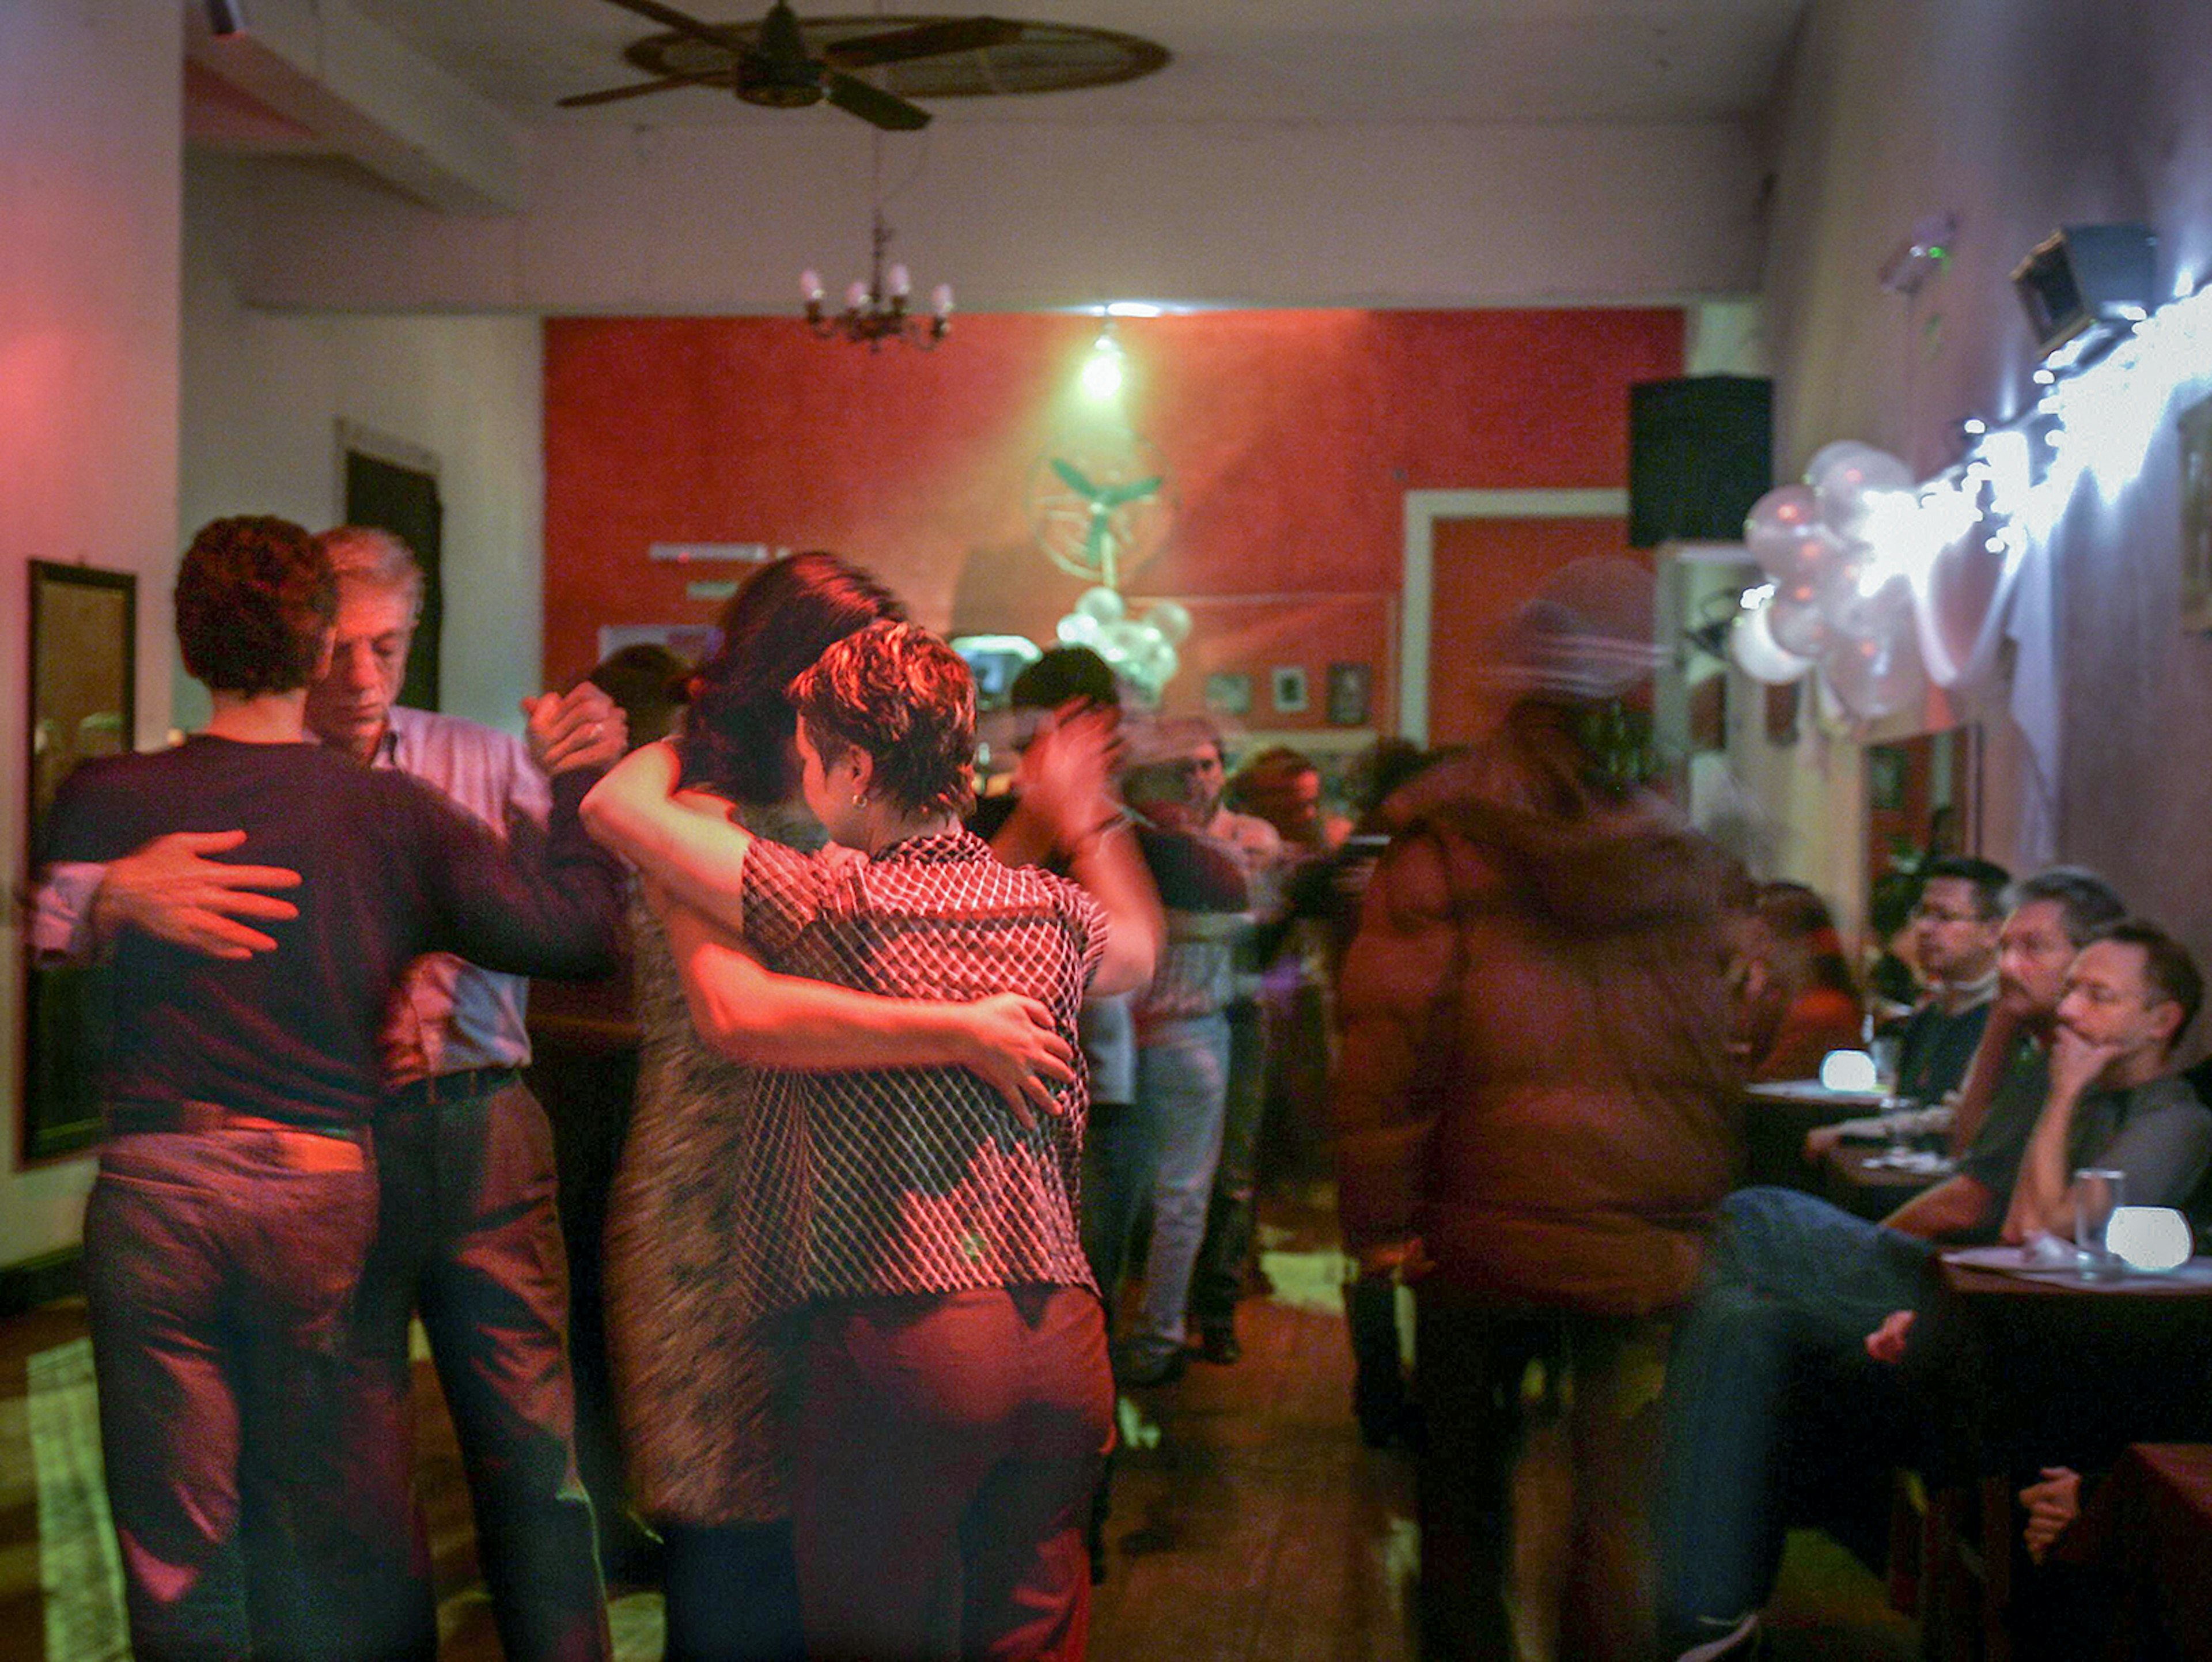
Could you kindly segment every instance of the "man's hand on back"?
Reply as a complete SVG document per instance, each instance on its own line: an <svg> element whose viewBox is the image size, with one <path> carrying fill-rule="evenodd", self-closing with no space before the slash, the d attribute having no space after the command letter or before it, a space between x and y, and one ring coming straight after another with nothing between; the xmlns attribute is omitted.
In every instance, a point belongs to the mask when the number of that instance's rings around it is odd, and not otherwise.
<svg viewBox="0 0 2212 1662"><path fill-rule="evenodd" d="M521 707L528 720L528 742L532 758L548 776L580 768L603 772L621 758L627 749L626 717L608 695L594 684L584 681L563 695L549 693L522 701Z"/></svg>
<svg viewBox="0 0 2212 1662"><path fill-rule="evenodd" d="M183 832L164 836L110 863L93 904L93 927L104 941L125 927L219 959L240 959L276 948L276 941L237 920L246 918L281 921L298 916L297 908L289 901L259 891L297 887L300 874L287 868L231 863L207 857L238 848L246 838L243 830L209 833Z"/></svg>

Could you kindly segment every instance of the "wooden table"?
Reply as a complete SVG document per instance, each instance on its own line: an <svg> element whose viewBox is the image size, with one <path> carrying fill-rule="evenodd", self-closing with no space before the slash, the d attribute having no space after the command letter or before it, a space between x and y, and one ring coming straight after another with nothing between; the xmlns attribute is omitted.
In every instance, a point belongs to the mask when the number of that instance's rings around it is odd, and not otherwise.
<svg viewBox="0 0 2212 1662"><path fill-rule="evenodd" d="M1881 1159L1887 1151L1882 1144L1839 1142L1827 1151L1821 1166L1822 1190L1827 1199L1856 1215L1879 1221L1907 1200L1952 1174L1948 1171L1924 1172L1869 1163Z"/></svg>
<svg viewBox="0 0 2212 1662"><path fill-rule="evenodd" d="M1820 1193L1822 1168L1805 1162L1802 1149L1806 1134L1817 1127L1880 1113L1886 1099L1881 1093L1829 1091L1814 1081L1760 1083L1745 1088L1743 1120L1747 1153L1746 1184L1778 1184Z"/></svg>
<svg viewBox="0 0 2212 1662"><path fill-rule="evenodd" d="M1915 1342L1914 1366L1929 1383L1953 1463L1939 1476L1938 1535L1949 1537L1931 1568L1930 1620L1955 1622L1967 1603L1956 1595L1968 1560L1979 1558L1981 1653L1987 1662L2009 1662L2011 1592L2021 1537L2015 1494L2045 1465L2094 1470L2114 1464L2130 1442L2212 1440L2212 1392L2206 1390L2204 1359L2212 1354L2212 1284L2145 1277L2106 1285L2037 1281L1954 1263L1946 1257L1936 1267L1941 1290ZM1960 1552L1969 1530L1978 1495L1978 1551Z"/></svg>

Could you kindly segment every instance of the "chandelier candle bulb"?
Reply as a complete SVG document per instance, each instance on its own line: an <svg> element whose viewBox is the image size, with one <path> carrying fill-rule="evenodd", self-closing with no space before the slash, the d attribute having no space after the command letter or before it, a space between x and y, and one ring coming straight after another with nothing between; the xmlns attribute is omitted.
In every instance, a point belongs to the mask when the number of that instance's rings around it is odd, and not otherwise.
<svg viewBox="0 0 2212 1662"><path fill-rule="evenodd" d="M855 313L866 310L872 299L866 283L855 279L848 287L846 292L846 303L848 310Z"/></svg>
<svg viewBox="0 0 2212 1662"><path fill-rule="evenodd" d="M887 275L887 292L893 299L904 300L911 293L911 281L908 268L902 264L893 264L889 269Z"/></svg>
<svg viewBox="0 0 2212 1662"><path fill-rule="evenodd" d="M940 319L949 319L954 308L954 294L950 283L939 283L932 291L932 303L934 313Z"/></svg>
<svg viewBox="0 0 2212 1662"><path fill-rule="evenodd" d="M802 271L799 281L803 297L809 304L818 304L824 298L825 291L817 272L811 267Z"/></svg>

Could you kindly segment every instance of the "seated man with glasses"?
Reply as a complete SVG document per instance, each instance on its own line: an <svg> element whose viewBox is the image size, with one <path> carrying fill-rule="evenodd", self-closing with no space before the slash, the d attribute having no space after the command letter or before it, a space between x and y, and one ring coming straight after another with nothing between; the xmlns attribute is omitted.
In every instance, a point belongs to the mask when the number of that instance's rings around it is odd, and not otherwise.
<svg viewBox="0 0 2212 1662"><path fill-rule="evenodd" d="M1979 1041L1997 989L1996 947L2004 913L2002 897L2010 878L2002 868L1977 857L1952 855L1936 858L1926 867L1921 894L1911 916L1914 957L1926 983L1925 994L1902 1028L1897 1071L1897 1094L1931 1105L1960 1085Z"/></svg>

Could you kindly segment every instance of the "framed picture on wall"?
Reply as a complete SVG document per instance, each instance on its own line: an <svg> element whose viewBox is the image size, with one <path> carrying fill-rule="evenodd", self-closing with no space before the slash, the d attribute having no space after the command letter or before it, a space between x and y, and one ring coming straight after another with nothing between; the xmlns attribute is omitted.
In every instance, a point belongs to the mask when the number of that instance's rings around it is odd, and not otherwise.
<svg viewBox="0 0 2212 1662"><path fill-rule="evenodd" d="M1304 713L1309 707L1308 681L1305 669L1300 666L1275 666L1271 672L1272 703L1277 713Z"/></svg>
<svg viewBox="0 0 2212 1662"><path fill-rule="evenodd" d="M2212 399L2203 399L2182 412L2177 421L2181 462L2181 573L2180 622L2185 630L2212 632Z"/></svg>
<svg viewBox="0 0 2212 1662"><path fill-rule="evenodd" d="M1372 666L1363 662L1333 662L1328 668L1327 685L1327 716L1332 726L1358 727L1366 725L1370 719L1372 685Z"/></svg>
<svg viewBox="0 0 2212 1662"><path fill-rule="evenodd" d="M46 814L60 784L81 762L131 751L135 728L136 575L33 560L28 599L28 757L27 847L37 848ZM24 959L21 1154L26 1163L56 1158L91 1146L100 1133L98 1084L109 991L106 971L100 963L42 968L31 961L27 949Z"/></svg>
<svg viewBox="0 0 2212 1662"><path fill-rule="evenodd" d="M1223 714L1243 716L1250 714L1253 699L1252 677L1248 673L1235 672L1216 672L1208 674L1205 685L1205 702L1209 709Z"/></svg>

